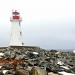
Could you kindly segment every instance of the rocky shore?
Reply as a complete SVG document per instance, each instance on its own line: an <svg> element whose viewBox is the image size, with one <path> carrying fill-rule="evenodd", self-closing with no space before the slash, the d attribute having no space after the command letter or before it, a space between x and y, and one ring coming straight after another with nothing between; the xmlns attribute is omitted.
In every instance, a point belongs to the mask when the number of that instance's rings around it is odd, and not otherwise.
<svg viewBox="0 0 75 75"><path fill-rule="evenodd" d="M71 52L72 51L68 52L61 51L55 50L47 50L37 47L8 47L4 48L0 48L0 75L66 75L61 72L65 72L66 74L67 75L71 74L72 75L72 74L75 75L75 53Z"/></svg>

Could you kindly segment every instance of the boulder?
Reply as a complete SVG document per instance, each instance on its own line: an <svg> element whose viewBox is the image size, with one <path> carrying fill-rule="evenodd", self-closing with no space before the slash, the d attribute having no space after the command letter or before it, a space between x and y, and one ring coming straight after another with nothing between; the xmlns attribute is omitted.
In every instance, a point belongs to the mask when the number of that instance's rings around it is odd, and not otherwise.
<svg viewBox="0 0 75 75"><path fill-rule="evenodd" d="M39 67L33 67L31 70L31 74L29 75L47 75L47 74L46 70L42 69Z"/></svg>

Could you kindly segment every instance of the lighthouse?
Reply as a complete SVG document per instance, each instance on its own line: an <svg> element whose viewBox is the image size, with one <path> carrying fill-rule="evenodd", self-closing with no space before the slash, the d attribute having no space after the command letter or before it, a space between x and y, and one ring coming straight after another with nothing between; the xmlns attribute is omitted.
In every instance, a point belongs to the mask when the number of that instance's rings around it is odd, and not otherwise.
<svg viewBox="0 0 75 75"><path fill-rule="evenodd" d="M10 37L11 35L10 40L10 44L8 45L13 46L23 46L22 37L21 24L22 18L21 20L20 13L15 10L16 11L12 11L12 15L10 19L11 23L11 32Z"/></svg>

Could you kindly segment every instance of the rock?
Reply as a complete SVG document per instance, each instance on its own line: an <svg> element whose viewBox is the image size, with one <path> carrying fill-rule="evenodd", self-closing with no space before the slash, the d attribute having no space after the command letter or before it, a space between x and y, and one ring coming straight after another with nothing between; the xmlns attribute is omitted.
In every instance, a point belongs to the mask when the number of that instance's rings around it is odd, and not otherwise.
<svg viewBox="0 0 75 75"><path fill-rule="evenodd" d="M14 75L15 73L15 71L13 70L2 70L3 74L6 75Z"/></svg>
<svg viewBox="0 0 75 75"><path fill-rule="evenodd" d="M1 71L0 74L0 75L4 75Z"/></svg>
<svg viewBox="0 0 75 75"><path fill-rule="evenodd" d="M13 68L13 65L9 64L6 64L1 67L8 70L9 70Z"/></svg>
<svg viewBox="0 0 75 75"><path fill-rule="evenodd" d="M14 51L11 53L11 58L14 58L16 55Z"/></svg>
<svg viewBox="0 0 75 75"><path fill-rule="evenodd" d="M49 72L48 75L58 75L58 74L51 72Z"/></svg>
<svg viewBox="0 0 75 75"><path fill-rule="evenodd" d="M39 67L33 67L31 71L31 74L29 75L47 75L47 72L43 69L42 69Z"/></svg>
<svg viewBox="0 0 75 75"><path fill-rule="evenodd" d="M75 74L75 66L71 68L70 71Z"/></svg>
<svg viewBox="0 0 75 75"><path fill-rule="evenodd" d="M9 70L3 70L3 74L6 74L8 71Z"/></svg>
<svg viewBox="0 0 75 75"><path fill-rule="evenodd" d="M17 55L15 59L20 60L18 59L23 59L25 57L22 55Z"/></svg>
<svg viewBox="0 0 75 75"><path fill-rule="evenodd" d="M33 52L33 54L38 55L38 52Z"/></svg>
<svg viewBox="0 0 75 75"><path fill-rule="evenodd" d="M17 70L15 74L16 75L29 75L29 72L25 70L19 69L21 70Z"/></svg>
<svg viewBox="0 0 75 75"><path fill-rule="evenodd" d="M35 57L35 56L32 52L28 52L27 55L30 59L36 58Z"/></svg>
<svg viewBox="0 0 75 75"><path fill-rule="evenodd" d="M4 55L5 58L10 58L11 56L11 55L10 51L6 51Z"/></svg>

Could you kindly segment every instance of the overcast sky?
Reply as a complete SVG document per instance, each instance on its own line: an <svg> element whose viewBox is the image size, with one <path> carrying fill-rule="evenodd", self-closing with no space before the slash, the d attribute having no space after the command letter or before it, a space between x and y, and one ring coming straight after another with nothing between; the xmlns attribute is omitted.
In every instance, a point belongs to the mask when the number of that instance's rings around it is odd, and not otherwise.
<svg viewBox="0 0 75 75"><path fill-rule="evenodd" d="M10 19L12 11L12 9L15 10L15 9L19 11L21 15L23 22L22 20L21 26L23 34L22 39L23 37L23 41L25 44L26 45L38 46L42 48L51 49L75 49L75 0L0 0L0 46L8 46L10 41L10 34L11 26Z"/></svg>

